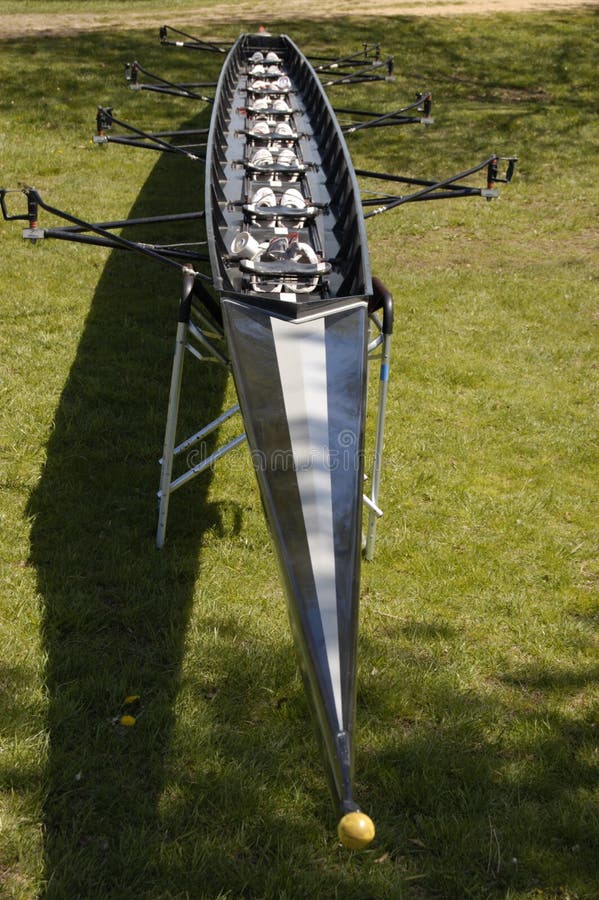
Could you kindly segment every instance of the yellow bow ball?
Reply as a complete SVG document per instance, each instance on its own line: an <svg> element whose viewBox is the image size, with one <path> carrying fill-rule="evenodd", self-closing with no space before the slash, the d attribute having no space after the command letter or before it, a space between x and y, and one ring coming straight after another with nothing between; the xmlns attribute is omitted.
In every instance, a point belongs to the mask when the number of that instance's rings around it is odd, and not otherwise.
<svg viewBox="0 0 599 900"><path fill-rule="evenodd" d="M340 821L338 825L338 836L343 846L348 849L357 850L362 849L369 845L375 836L375 827L373 822L370 817L359 811L346 814Z"/></svg>

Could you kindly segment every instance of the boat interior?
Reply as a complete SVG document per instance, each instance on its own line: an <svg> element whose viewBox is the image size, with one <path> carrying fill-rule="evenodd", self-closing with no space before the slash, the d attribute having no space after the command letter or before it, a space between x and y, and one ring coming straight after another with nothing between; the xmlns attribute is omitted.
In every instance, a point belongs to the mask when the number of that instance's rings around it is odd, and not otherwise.
<svg viewBox="0 0 599 900"><path fill-rule="evenodd" d="M222 293L282 310L293 305L317 307L346 298L368 297L372 292L365 232L359 190L344 138L319 78L301 52L287 36L242 35L235 44L221 74L217 90L208 146L206 202L208 234L215 287Z"/></svg>

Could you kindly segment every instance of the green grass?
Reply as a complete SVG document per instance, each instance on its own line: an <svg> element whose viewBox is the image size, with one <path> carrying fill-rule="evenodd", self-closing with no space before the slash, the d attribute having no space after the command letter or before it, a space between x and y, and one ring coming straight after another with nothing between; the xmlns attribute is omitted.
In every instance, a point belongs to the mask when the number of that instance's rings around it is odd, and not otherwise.
<svg viewBox="0 0 599 900"><path fill-rule="evenodd" d="M597 235L596 12L470 18L282 23L304 49L345 48L379 37L396 54L397 82L351 94L352 101L391 108L423 87L435 91L434 127L370 132L353 138L355 163L415 175L447 175L495 151L522 157L516 181L495 200L411 205L368 224L372 265L395 294L397 316L377 560L363 570L356 796L378 824L376 843L362 855L341 851L293 655L280 584L245 452L173 496L166 549L154 550L155 499L177 304L178 277L138 258L56 242L24 245L18 223L1 228L0 437L1 529L0 646L0 895L12 898L441 898L599 898L597 583ZM97 103L113 103L119 117L158 128L191 120L190 104L126 92L119 69L128 57L184 81L195 64L208 79L214 61L157 48L154 31L2 42L2 185L34 182L48 202L99 219L195 207L193 164L90 143ZM204 422L231 400L233 388L218 370L187 365L182 430ZM141 697L135 728L114 725L129 693Z"/></svg>
<svg viewBox="0 0 599 900"><path fill-rule="evenodd" d="M0 0L0 14L38 13L43 14L52 13L56 14L71 13L111 13L117 9L122 10L122 0ZM202 0L201 6L196 0L169 0L168 7L168 14L175 12L188 10L196 12L200 9L219 4L220 0ZM130 11L155 12L163 16L165 12L165 5L163 0L129 0L128 7Z"/></svg>

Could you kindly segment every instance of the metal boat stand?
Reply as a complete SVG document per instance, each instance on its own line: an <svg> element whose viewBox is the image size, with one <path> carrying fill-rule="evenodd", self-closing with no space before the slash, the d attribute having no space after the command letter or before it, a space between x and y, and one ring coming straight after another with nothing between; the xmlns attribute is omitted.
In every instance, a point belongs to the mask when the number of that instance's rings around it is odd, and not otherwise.
<svg viewBox="0 0 599 900"><path fill-rule="evenodd" d="M172 369L162 457L159 461L161 468L160 485L158 493L158 521L155 546L162 549L165 541L170 495L213 465L246 440L245 431L173 479L174 460L199 443L240 411L239 403L234 405L179 444L175 444L180 401L185 350L199 361L216 363L231 371L230 361L217 347L214 342L223 338L224 332L210 294L196 280L196 272L188 266L183 271L183 277ZM368 492L363 493L363 500L368 512L363 548L365 557L370 562L374 557L377 521L384 514L378 504L382 474L385 421L390 368L391 342L393 327L393 297L379 279L373 278L374 293L369 303L369 315L371 331L367 357L371 363L380 358L379 383L372 465Z"/></svg>
<svg viewBox="0 0 599 900"><path fill-rule="evenodd" d="M378 278L373 277L374 294L370 312L370 320L372 324L371 337L368 347L368 357L370 362L374 361L376 352L381 346L380 359L378 401L377 407L374 445L369 496L364 495L364 501L369 510L364 550L365 559L372 562L374 555L377 521L384 514L378 505L382 472L385 424L390 368L391 342L393 327L393 299L391 294ZM382 321L376 313L382 309Z"/></svg>

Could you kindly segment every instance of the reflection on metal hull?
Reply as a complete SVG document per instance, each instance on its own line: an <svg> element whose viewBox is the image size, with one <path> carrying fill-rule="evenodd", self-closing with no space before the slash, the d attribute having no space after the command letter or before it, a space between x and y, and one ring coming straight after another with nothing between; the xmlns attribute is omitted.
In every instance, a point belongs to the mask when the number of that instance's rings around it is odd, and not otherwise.
<svg viewBox="0 0 599 900"><path fill-rule="evenodd" d="M251 452L286 587L290 617L306 685L320 731L331 786L341 811L356 809L351 796L352 740L355 705L356 650L360 563L367 317L365 303L302 323L272 317L241 302L224 299L223 310L239 398Z"/></svg>

